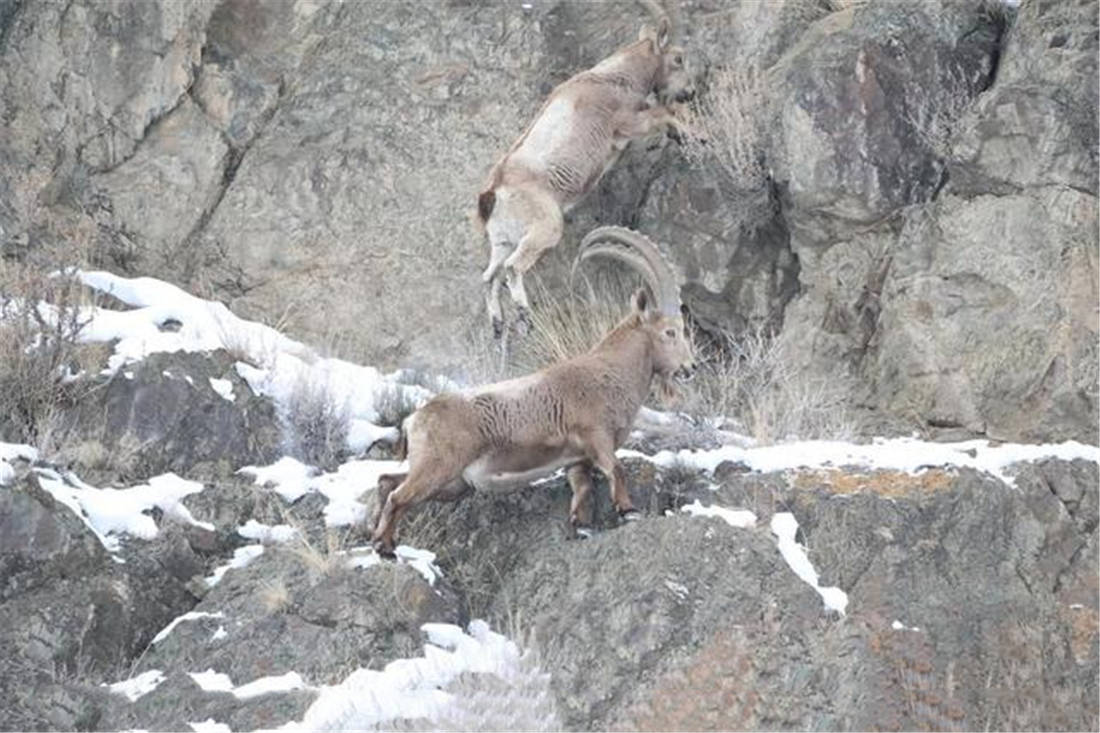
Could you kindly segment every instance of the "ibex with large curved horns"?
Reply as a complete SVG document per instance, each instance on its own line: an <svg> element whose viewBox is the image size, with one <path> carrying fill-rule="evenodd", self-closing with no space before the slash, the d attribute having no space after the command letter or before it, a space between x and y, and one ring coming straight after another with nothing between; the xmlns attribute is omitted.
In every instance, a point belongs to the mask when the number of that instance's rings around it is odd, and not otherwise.
<svg viewBox="0 0 1100 733"><path fill-rule="evenodd" d="M622 518L636 516L615 451L629 434L637 412L650 391L655 376L664 380L691 374L696 367L681 311L678 282L655 245L640 233L619 227L601 227L588 234L581 244L576 263L595 257L612 258L639 271L648 287L634 293L631 313L588 352L545 368L530 375L458 393L438 395L404 420L399 448L409 460L409 473L384 475L379 481L373 541L378 554L393 555L395 526L408 507L427 500L454 500L472 489L495 490L524 486L563 467L573 491L569 522L576 528L590 523L591 468L598 469L609 481L612 501Z"/></svg>
<svg viewBox="0 0 1100 733"><path fill-rule="evenodd" d="M533 267L544 251L557 245L562 236L564 214L592 190L631 140L666 128L682 128L667 103L686 100L693 93L691 79L685 67L682 48L672 42L675 30L667 13L655 8L656 0L641 3L659 17L656 29L644 26L637 41L626 46L587 71L581 72L555 88L527 129L493 168L478 198L476 223L487 233L491 259L481 278L487 287L486 302L495 337L500 337L505 329L499 294L505 281L519 312L520 322L527 328L529 304L524 284L524 274ZM651 107L648 100L655 93L659 104Z"/></svg>

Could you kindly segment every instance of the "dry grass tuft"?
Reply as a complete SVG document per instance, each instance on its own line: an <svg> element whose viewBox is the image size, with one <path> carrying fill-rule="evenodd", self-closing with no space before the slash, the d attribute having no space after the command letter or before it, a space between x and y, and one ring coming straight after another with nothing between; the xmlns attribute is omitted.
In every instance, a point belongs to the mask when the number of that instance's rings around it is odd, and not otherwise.
<svg viewBox="0 0 1100 733"><path fill-rule="evenodd" d="M771 444L793 438L806 439L814 438L849 439L857 433L857 423L846 403L844 391L827 380L813 376L795 367L790 357L790 337L773 336L762 328L736 337L724 335L698 355L700 368L689 395L685 411L700 418L717 417L737 417L747 433L760 444Z"/></svg>
<svg viewBox="0 0 1100 733"><path fill-rule="evenodd" d="M823 469L798 472L793 485L798 489L809 490L819 489L840 495L860 493L869 493L889 498L923 495L949 490L955 484L955 476L950 472L940 469L931 469L915 474L889 470L873 471L869 473L851 472L838 469Z"/></svg>
<svg viewBox="0 0 1100 733"><path fill-rule="evenodd" d="M637 281L629 276L602 268L593 268L589 274L579 274L573 292L551 293L539 282L532 289L537 305L531 312L532 329L528 335L517 343L515 361L522 370L532 371L586 352L594 346L629 313L631 296Z"/></svg>
<svg viewBox="0 0 1100 733"><path fill-rule="evenodd" d="M289 517L286 522L298 530L295 539L285 545L286 549L303 564L314 578L330 575L347 567L347 557L344 551L346 549L348 536L352 531L350 527L342 530L325 528L322 545L311 542L306 532Z"/></svg>
<svg viewBox="0 0 1100 733"><path fill-rule="evenodd" d="M392 385L384 388L375 400L374 407L378 414L376 421L378 425L389 426L400 426L408 415L415 411L417 404L415 399L409 396L408 392L397 385Z"/></svg>
<svg viewBox="0 0 1100 733"><path fill-rule="evenodd" d="M258 595L260 603L266 613L271 615L283 612L289 606L290 598L290 594L285 583L281 578L273 581L265 581L261 586Z"/></svg>

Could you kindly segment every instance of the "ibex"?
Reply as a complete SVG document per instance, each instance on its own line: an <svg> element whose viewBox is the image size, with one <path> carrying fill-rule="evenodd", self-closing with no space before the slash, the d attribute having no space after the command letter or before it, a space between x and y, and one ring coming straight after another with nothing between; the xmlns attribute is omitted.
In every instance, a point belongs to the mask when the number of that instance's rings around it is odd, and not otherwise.
<svg viewBox="0 0 1100 733"><path fill-rule="evenodd" d="M615 452L627 436L656 376L671 391L671 378L690 375L696 367L681 311L678 283L655 245L641 234L621 227L601 227L587 234L573 266L596 255L616 259L639 271L648 287L633 294L631 313L589 351L532 374L459 393L443 394L431 399L403 422L398 458L409 460L409 473L383 475L378 482L373 543L379 555L393 555L395 526L409 507L427 500L455 500L473 489L493 490L519 487L564 467L573 493L569 519L573 527L583 527L591 521L589 470L596 468L609 480L611 498L621 518L637 517Z"/></svg>
<svg viewBox="0 0 1100 733"><path fill-rule="evenodd" d="M668 15L662 13L656 30L644 26L637 41L622 48L592 68L577 74L555 88L529 126L490 172L485 188L478 196L476 222L487 234L490 250L489 263L482 275L494 337L501 337L504 327L500 298L502 283L506 280L524 330L529 326L529 303L524 285L524 274L533 267L543 252L557 245L562 236L564 214L594 188L606 170L611 167L630 140L667 128L682 129L667 103L686 100L693 94L681 47L670 43L672 28ZM655 93L659 104L650 107L648 98Z"/></svg>

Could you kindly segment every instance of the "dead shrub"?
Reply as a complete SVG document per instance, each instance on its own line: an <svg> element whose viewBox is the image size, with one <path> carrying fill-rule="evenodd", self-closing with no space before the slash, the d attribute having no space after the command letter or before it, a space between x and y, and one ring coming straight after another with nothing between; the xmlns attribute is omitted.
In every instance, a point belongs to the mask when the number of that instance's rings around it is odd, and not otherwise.
<svg viewBox="0 0 1100 733"><path fill-rule="evenodd" d="M80 336L90 317L91 295L75 277L61 273L53 274L18 263L5 263L0 278L0 385L0 438L37 445L44 453L52 451L57 435L59 409L74 401L89 386L80 376L98 371L102 367L103 349L81 345Z"/></svg>
<svg viewBox="0 0 1100 733"><path fill-rule="evenodd" d="M283 409L283 419L288 453L299 460L327 470L335 470L347 452L347 443L350 416L347 405L338 405L325 385L303 378L295 385Z"/></svg>
<svg viewBox="0 0 1100 733"><path fill-rule="evenodd" d="M685 121L694 132L684 141L684 151L689 160L698 164L714 164L736 191L755 191L765 185L767 178L764 150L764 125L768 102L764 89L763 75L750 62L717 69L710 75L705 93L700 95L686 111Z"/></svg>
<svg viewBox="0 0 1100 733"><path fill-rule="evenodd" d="M385 426L400 426L406 417L412 413L417 408L417 400L411 396L407 390L402 389L400 385L389 385L384 388L375 399L374 407L377 413L376 423Z"/></svg>

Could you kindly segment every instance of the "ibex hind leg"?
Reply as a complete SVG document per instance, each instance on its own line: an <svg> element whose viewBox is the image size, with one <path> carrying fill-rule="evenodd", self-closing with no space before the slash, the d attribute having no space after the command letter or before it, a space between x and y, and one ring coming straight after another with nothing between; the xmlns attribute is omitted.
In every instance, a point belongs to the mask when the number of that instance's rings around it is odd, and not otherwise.
<svg viewBox="0 0 1100 733"><path fill-rule="evenodd" d="M413 468L405 477L401 484L388 495L381 511L372 536L372 542L375 550L381 557L394 558L394 536L397 524L411 506L432 499L454 500L461 497L460 491L464 491L465 482L462 481L460 472L445 472Z"/></svg>
<svg viewBox="0 0 1100 733"><path fill-rule="evenodd" d="M408 474L402 473L400 474L383 474L379 476L376 488L376 504L371 519L371 529L376 528L380 520L382 512L390 494L404 481Z"/></svg>
<svg viewBox="0 0 1100 733"><path fill-rule="evenodd" d="M486 294L486 304L494 339L498 341L501 339L504 333L504 327L503 312L501 304L500 296L503 284L503 279L499 271L494 278L488 282Z"/></svg>
<svg viewBox="0 0 1100 733"><path fill-rule="evenodd" d="M530 305L524 285L524 276L537 262L545 251L554 247L560 242L563 230L563 215L560 207L554 199L543 192L527 190L524 197L527 205L528 224L524 233L514 251L508 256L503 265L510 294L519 312L518 318L522 329L529 330L530 324Z"/></svg>

